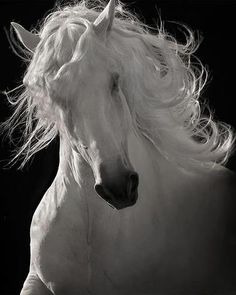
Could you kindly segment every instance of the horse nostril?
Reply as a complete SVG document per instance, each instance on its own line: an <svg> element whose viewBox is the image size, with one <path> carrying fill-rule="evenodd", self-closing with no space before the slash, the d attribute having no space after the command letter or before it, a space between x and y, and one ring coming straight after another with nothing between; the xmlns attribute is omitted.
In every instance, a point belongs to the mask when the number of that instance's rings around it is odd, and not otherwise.
<svg viewBox="0 0 236 295"><path fill-rule="evenodd" d="M112 199L112 197L110 193L107 189L102 186L104 185L99 184L95 184L94 188L98 195L108 202L109 203L111 203Z"/></svg>
<svg viewBox="0 0 236 295"><path fill-rule="evenodd" d="M139 182L139 178L137 173L136 172L132 172L131 174L130 172L127 188L128 198L129 196L130 200L136 200L137 196L136 198L137 193L137 189Z"/></svg>
<svg viewBox="0 0 236 295"><path fill-rule="evenodd" d="M128 206L133 206L136 202L138 197L138 193L137 189L139 181L138 173L134 172L128 172L128 178L126 173L126 178L122 177L119 182L113 183L97 183L94 185L94 189L99 196L103 199L111 206L119 210Z"/></svg>
<svg viewBox="0 0 236 295"><path fill-rule="evenodd" d="M101 195L99 196L104 197L105 193L103 186L100 184L95 184L94 188L98 195Z"/></svg>

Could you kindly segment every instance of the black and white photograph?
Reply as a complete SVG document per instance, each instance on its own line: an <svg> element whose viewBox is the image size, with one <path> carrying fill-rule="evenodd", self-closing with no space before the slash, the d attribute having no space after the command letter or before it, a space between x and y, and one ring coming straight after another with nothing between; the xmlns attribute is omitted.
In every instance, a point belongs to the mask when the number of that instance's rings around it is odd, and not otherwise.
<svg viewBox="0 0 236 295"><path fill-rule="evenodd" d="M0 78L0 170L2 269L0 295L236 295L236 179L235 26L236 2L229 0L38 0L0 0L1 73Z"/></svg>

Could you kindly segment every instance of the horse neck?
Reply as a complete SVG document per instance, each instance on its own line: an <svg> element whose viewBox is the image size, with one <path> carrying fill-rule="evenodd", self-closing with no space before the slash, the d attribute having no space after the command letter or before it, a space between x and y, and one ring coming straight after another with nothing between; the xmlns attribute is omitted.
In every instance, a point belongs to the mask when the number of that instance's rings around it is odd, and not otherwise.
<svg viewBox="0 0 236 295"><path fill-rule="evenodd" d="M57 173L58 178L62 178L67 180L67 183L76 185L79 188L85 185L88 186L89 183L93 177L93 175L92 171L88 165L84 160L81 155L74 151L68 142L65 138L61 137L60 141L59 162L58 175Z"/></svg>
<svg viewBox="0 0 236 295"><path fill-rule="evenodd" d="M139 174L143 176L143 179L150 183L151 178L159 179L163 177L166 177L167 173L176 173L179 169L176 164L166 159L157 148L149 139L142 135L137 135L133 133L128 139L128 144L129 156L132 163L135 169Z"/></svg>

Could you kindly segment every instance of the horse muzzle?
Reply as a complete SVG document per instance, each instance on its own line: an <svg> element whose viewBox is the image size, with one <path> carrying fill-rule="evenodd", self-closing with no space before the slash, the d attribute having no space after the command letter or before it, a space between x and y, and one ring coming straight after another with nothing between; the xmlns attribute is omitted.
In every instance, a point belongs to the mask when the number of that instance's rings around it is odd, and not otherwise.
<svg viewBox="0 0 236 295"><path fill-rule="evenodd" d="M103 168L101 171L101 180L99 183L95 183L94 188L98 195L108 203L114 208L118 210L131 206L135 204L138 198L138 191L139 177L137 173L133 171L127 169L118 175L111 177L113 175L109 175L107 171Z"/></svg>

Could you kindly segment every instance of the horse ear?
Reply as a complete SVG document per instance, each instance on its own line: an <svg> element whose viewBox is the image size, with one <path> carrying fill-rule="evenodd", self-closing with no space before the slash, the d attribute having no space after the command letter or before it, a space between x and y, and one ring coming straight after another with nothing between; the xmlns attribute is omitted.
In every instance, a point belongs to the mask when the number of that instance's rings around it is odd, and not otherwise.
<svg viewBox="0 0 236 295"><path fill-rule="evenodd" d="M11 22L11 24L15 31L17 35L17 36L21 42L29 51L34 52L35 50L35 49L40 41L40 37L38 35L34 34L33 34L25 29L19 24L14 22Z"/></svg>
<svg viewBox="0 0 236 295"><path fill-rule="evenodd" d="M95 32L100 38L104 39L106 38L108 33L110 32L114 18L115 10L115 0L110 0L106 7L105 8L99 15L95 21L94 20L93 27Z"/></svg>

